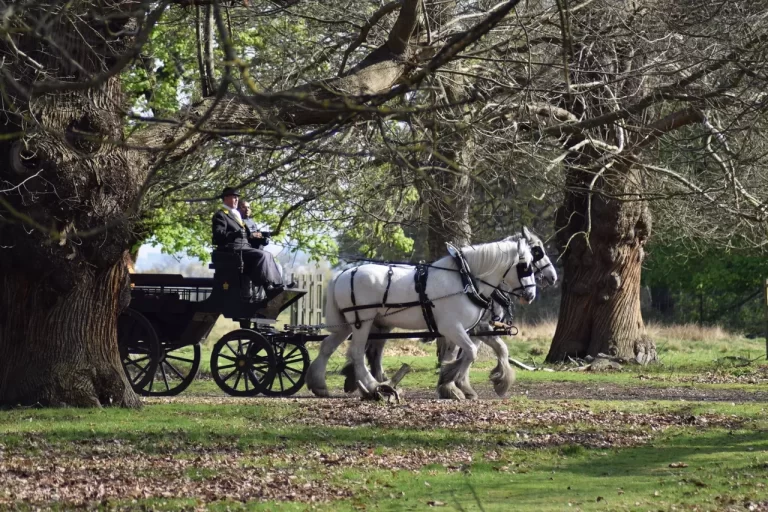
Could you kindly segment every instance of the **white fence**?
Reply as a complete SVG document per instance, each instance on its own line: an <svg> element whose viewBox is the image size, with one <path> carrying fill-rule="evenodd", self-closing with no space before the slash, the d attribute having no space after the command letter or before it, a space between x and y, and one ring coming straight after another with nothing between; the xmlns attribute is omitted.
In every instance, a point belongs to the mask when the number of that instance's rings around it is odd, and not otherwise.
<svg viewBox="0 0 768 512"><path fill-rule="evenodd" d="M297 289L307 290L308 293L301 298L291 306L291 325L318 325L323 323L324 280L322 274L292 274L292 278L297 284Z"/></svg>

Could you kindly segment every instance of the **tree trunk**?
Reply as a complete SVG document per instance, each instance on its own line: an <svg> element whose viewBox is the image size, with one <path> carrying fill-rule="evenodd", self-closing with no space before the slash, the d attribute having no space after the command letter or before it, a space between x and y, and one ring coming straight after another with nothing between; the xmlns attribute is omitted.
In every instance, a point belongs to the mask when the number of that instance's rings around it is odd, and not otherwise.
<svg viewBox="0 0 768 512"><path fill-rule="evenodd" d="M557 213L556 226L564 264L561 304L556 332L547 358L548 362L561 362L569 356L580 357L604 353L635 360L644 364L656 360L655 343L646 335L640 308L640 278L645 243L650 233L651 219L647 204L639 199L640 173L628 169L605 172L603 176L595 181L595 191L606 195L593 194L591 202L591 225L588 215L588 194L582 191L588 188L594 175L570 166L568 170L569 186L563 204Z"/></svg>
<svg viewBox="0 0 768 512"><path fill-rule="evenodd" d="M125 266L120 262L108 270L97 273L86 272L69 292L59 295L50 290L37 276L24 273L4 273L0 278L0 286L3 308L0 314L0 404L5 405L95 406L110 405L137 407L140 402L124 375L117 346L116 322L119 310L127 304L126 295L129 291Z"/></svg>

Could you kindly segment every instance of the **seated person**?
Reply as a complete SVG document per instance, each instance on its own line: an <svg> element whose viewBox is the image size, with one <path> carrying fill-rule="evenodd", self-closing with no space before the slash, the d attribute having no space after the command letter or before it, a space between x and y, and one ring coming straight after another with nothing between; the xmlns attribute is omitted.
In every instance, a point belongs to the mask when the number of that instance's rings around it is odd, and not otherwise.
<svg viewBox="0 0 768 512"><path fill-rule="evenodd" d="M251 208L249 202L245 200L240 200L237 207L244 224L249 233L248 239L251 246L257 249L269 244L267 237L271 233L263 232L258 227L251 217Z"/></svg>
<svg viewBox="0 0 768 512"><path fill-rule="evenodd" d="M215 213L212 220L213 243L217 250L242 253L244 271L251 279L254 284L264 286L268 298L275 297L284 287L279 270L271 253L253 248L249 242L250 233L246 227L237 208L239 200L239 194L237 190L228 187L224 189L221 195L223 203L220 210Z"/></svg>

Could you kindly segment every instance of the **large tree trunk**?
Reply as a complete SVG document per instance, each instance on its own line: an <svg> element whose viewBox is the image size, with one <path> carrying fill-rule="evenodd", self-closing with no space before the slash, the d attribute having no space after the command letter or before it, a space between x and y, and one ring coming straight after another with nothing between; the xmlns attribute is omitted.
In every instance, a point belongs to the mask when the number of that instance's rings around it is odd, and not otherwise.
<svg viewBox="0 0 768 512"><path fill-rule="evenodd" d="M0 276L0 299L4 306L0 314L0 404L93 406L106 405L137 406L141 403L125 378L117 348L116 321L120 309L126 305L127 275L124 265L120 262L109 269L97 272L85 271L72 289L65 293L55 293L34 274L7 272Z"/></svg>
<svg viewBox="0 0 768 512"><path fill-rule="evenodd" d="M149 156L119 145L124 138L121 108L123 96L119 78L113 77L84 91L54 90L37 96L18 94L0 131L0 183L24 185L6 188L0 196L0 311L0 405L28 404L85 406L114 405L137 407L141 403L124 376L117 345L116 323L120 309L126 306L129 287L123 253L135 241L129 211L149 170ZM108 59L103 46L88 38L106 28L95 23L89 26L64 11L52 44L30 36L16 41L22 50L44 66L51 77L69 81L85 80L89 74L102 72ZM39 78L22 59L9 68L22 88L30 92ZM57 44L79 61L60 57ZM82 40L72 35L79 29L91 31ZM109 50L121 49L115 41Z"/></svg>
<svg viewBox="0 0 768 512"><path fill-rule="evenodd" d="M640 308L640 282L645 243L650 233L651 219L647 203L640 201L638 191L641 178L638 172L627 170L606 172L595 183L595 192L591 200L591 225L588 215L588 193L578 191L587 189L594 175L571 168L568 169L570 185L556 219L557 234L564 262L564 272L561 303L557 327L547 359L551 362L560 362L568 356L581 357L606 353L645 363L656 360L655 343L646 335Z"/></svg>

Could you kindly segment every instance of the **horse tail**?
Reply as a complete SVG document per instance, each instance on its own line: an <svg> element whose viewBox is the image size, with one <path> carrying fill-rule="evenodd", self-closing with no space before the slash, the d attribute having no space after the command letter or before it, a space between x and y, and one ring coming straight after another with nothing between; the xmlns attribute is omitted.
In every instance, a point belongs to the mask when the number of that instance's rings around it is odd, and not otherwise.
<svg viewBox="0 0 768 512"><path fill-rule="evenodd" d="M335 275L329 282L326 289L325 320L326 325L334 326L336 325L345 323L346 319L344 315L337 304L334 291L337 280L344 272ZM341 327L331 327L326 329L331 332L336 332L342 329Z"/></svg>

